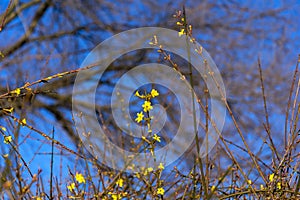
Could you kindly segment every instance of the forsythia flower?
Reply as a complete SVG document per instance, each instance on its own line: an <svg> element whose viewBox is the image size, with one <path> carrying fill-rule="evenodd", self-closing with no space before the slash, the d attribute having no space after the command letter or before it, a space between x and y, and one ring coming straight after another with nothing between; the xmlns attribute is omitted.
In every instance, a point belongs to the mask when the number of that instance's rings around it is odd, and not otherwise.
<svg viewBox="0 0 300 200"><path fill-rule="evenodd" d="M121 194L113 194L110 196L114 199L112 200L121 200L122 196Z"/></svg>
<svg viewBox="0 0 300 200"><path fill-rule="evenodd" d="M21 90L19 89L21 88L18 88L10 92L13 94L16 94L17 96L20 95Z"/></svg>
<svg viewBox="0 0 300 200"><path fill-rule="evenodd" d="M67 186L68 190L72 192L75 188L75 183L71 183L71 184Z"/></svg>
<svg viewBox="0 0 300 200"><path fill-rule="evenodd" d="M14 108L12 107L10 108L4 108L3 110L7 112L12 113Z"/></svg>
<svg viewBox="0 0 300 200"><path fill-rule="evenodd" d="M164 195L164 191L165 192L163 188L161 186L159 189L158 187L157 194Z"/></svg>
<svg viewBox="0 0 300 200"><path fill-rule="evenodd" d="M119 179L118 179L116 183L119 187L123 187L123 179L121 178Z"/></svg>
<svg viewBox="0 0 300 200"><path fill-rule="evenodd" d="M178 32L179 37L182 37L180 36L184 35L185 30L183 29L182 28L180 32Z"/></svg>
<svg viewBox="0 0 300 200"><path fill-rule="evenodd" d="M213 185L211 188L212 193L214 191L215 191L216 186Z"/></svg>
<svg viewBox="0 0 300 200"><path fill-rule="evenodd" d="M277 184L277 187L280 191L281 187L281 183L279 181Z"/></svg>
<svg viewBox="0 0 300 200"><path fill-rule="evenodd" d="M261 183L260 188L262 191L264 188L264 187Z"/></svg>
<svg viewBox="0 0 300 200"><path fill-rule="evenodd" d="M157 142L161 142L160 137L156 134L154 134L153 139L157 141Z"/></svg>
<svg viewBox="0 0 300 200"><path fill-rule="evenodd" d="M21 120L21 125L23 126L27 124L26 119L25 118Z"/></svg>
<svg viewBox="0 0 300 200"><path fill-rule="evenodd" d="M79 183L85 183L85 180L82 174L78 173L76 173L75 178Z"/></svg>
<svg viewBox="0 0 300 200"><path fill-rule="evenodd" d="M139 97L140 98L145 98L145 95L140 95L138 91L136 91L135 96Z"/></svg>
<svg viewBox="0 0 300 200"><path fill-rule="evenodd" d="M157 90L153 89L152 88L151 93L152 98L157 97L155 96L159 96L159 94Z"/></svg>
<svg viewBox="0 0 300 200"><path fill-rule="evenodd" d="M271 183L272 182L274 178L274 173L273 173L269 175L269 179Z"/></svg>
<svg viewBox="0 0 300 200"><path fill-rule="evenodd" d="M152 109L154 108L151 106L151 102L149 101L145 101L143 105L141 106L144 108L144 112L147 112L151 110Z"/></svg>
<svg viewBox="0 0 300 200"><path fill-rule="evenodd" d="M144 117L144 115L141 111L140 113L137 113L137 118L134 120L137 121L138 123L142 121Z"/></svg>
<svg viewBox="0 0 300 200"><path fill-rule="evenodd" d="M118 193L120 194L110 192L107 194L111 195L112 199L115 200L120 200L123 198L121 197L126 197L127 193L128 192Z"/></svg>
<svg viewBox="0 0 300 200"><path fill-rule="evenodd" d="M164 168L163 163L160 163L158 167L158 169L163 170Z"/></svg>
<svg viewBox="0 0 300 200"><path fill-rule="evenodd" d="M5 127L1 126L0 127L3 131L7 131L7 129Z"/></svg>
<svg viewBox="0 0 300 200"><path fill-rule="evenodd" d="M247 182L250 186L252 183L252 181L251 180L247 180Z"/></svg>
<svg viewBox="0 0 300 200"><path fill-rule="evenodd" d="M152 169L154 168L151 167L147 168L148 173L149 172L152 172L154 170Z"/></svg>
<svg viewBox="0 0 300 200"><path fill-rule="evenodd" d="M4 138L4 142L5 144L9 144L12 140L12 136L5 136Z"/></svg>

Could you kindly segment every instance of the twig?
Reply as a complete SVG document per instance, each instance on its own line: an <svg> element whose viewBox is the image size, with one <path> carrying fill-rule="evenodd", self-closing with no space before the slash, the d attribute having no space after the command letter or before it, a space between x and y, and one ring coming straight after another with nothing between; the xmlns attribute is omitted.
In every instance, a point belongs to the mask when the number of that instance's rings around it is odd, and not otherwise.
<svg viewBox="0 0 300 200"><path fill-rule="evenodd" d="M3 16L2 21L0 27L0 33L2 30L7 16L7 14L12 2L12 0L10 0L8 5Z"/></svg>

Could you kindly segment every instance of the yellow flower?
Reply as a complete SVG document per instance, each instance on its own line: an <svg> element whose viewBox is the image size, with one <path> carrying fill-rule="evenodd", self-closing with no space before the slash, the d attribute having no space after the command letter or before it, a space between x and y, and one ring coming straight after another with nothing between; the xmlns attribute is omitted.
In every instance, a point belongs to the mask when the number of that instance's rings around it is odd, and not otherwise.
<svg viewBox="0 0 300 200"><path fill-rule="evenodd" d="M147 169L147 170L149 173L153 171L153 169L154 168L150 167L148 168Z"/></svg>
<svg viewBox="0 0 300 200"><path fill-rule="evenodd" d="M145 95L140 95L138 91L136 91L135 96L139 97L140 98L145 98Z"/></svg>
<svg viewBox="0 0 300 200"><path fill-rule="evenodd" d="M14 108L12 107L10 108L4 108L3 110L7 112L12 113Z"/></svg>
<svg viewBox="0 0 300 200"><path fill-rule="evenodd" d="M155 34L149 43L151 45L157 45L158 44L157 37Z"/></svg>
<svg viewBox="0 0 300 200"><path fill-rule="evenodd" d="M27 124L26 119L25 118L21 120L20 124L23 126Z"/></svg>
<svg viewBox="0 0 300 200"><path fill-rule="evenodd" d="M68 190L72 192L75 188L75 183L71 183L71 184L67 186Z"/></svg>
<svg viewBox="0 0 300 200"><path fill-rule="evenodd" d="M163 163L160 163L158 167L158 169L163 170L164 168L164 167Z"/></svg>
<svg viewBox="0 0 300 200"><path fill-rule="evenodd" d="M161 187L159 188L158 188L157 192L158 196L160 193L160 195L164 195L165 190Z"/></svg>
<svg viewBox="0 0 300 200"><path fill-rule="evenodd" d="M157 90L153 89L152 88L151 93L152 98L157 97L155 96L159 96L159 94Z"/></svg>
<svg viewBox="0 0 300 200"><path fill-rule="evenodd" d="M152 109L154 108L151 106L151 102L149 101L145 101L143 105L141 106L144 108L144 112L147 112L151 110Z"/></svg>
<svg viewBox="0 0 300 200"><path fill-rule="evenodd" d="M7 129L5 127L1 126L0 127L3 131L6 131Z"/></svg>
<svg viewBox="0 0 300 200"><path fill-rule="evenodd" d="M127 192L116 194L118 193L114 193L110 192L107 194L111 195L112 199L115 200L121 200L123 196L124 198L127 194Z"/></svg>
<svg viewBox="0 0 300 200"><path fill-rule="evenodd" d="M5 136L4 138L4 142L5 144L9 144L12 140L12 136Z"/></svg>
<svg viewBox="0 0 300 200"><path fill-rule="evenodd" d="M18 88L10 92L13 94L16 94L17 96L20 95L21 90L22 89Z"/></svg>
<svg viewBox="0 0 300 200"><path fill-rule="evenodd" d="M137 172L136 171L134 175L136 178L140 178L141 177L139 173Z"/></svg>
<svg viewBox="0 0 300 200"><path fill-rule="evenodd" d="M141 112L139 113L137 113L137 118L134 120L139 123L143 120L144 116L145 115Z"/></svg>
<svg viewBox="0 0 300 200"><path fill-rule="evenodd" d="M118 179L116 183L119 187L123 187L123 182L124 182L122 178Z"/></svg>
<svg viewBox="0 0 300 200"><path fill-rule="evenodd" d="M272 182L274 178L274 173L273 173L269 175L269 179L271 183Z"/></svg>
<svg viewBox="0 0 300 200"><path fill-rule="evenodd" d="M122 197L122 195L120 194L112 194L112 196L113 200L120 200Z"/></svg>
<svg viewBox="0 0 300 200"><path fill-rule="evenodd" d="M157 142L161 142L160 137L156 134L154 134L153 139L157 141Z"/></svg>
<svg viewBox="0 0 300 200"><path fill-rule="evenodd" d="M180 37L185 34L185 30L183 29L182 28L180 32L178 32L179 37Z"/></svg>
<svg viewBox="0 0 300 200"><path fill-rule="evenodd" d="M216 188L217 187L213 185L211 188L211 191L214 192Z"/></svg>
<svg viewBox="0 0 300 200"><path fill-rule="evenodd" d="M277 187L280 191L281 187L281 183L279 181L277 184Z"/></svg>
<svg viewBox="0 0 300 200"><path fill-rule="evenodd" d="M264 187L261 183L260 188L262 190L264 190Z"/></svg>
<svg viewBox="0 0 300 200"><path fill-rule="evenodd" d="M85 183L86 182L83 175L79 173L76 172L75 179L80 183Z"/></svg>
<svg viewBox="0 0 300 200"><path fill-rule="evenodd" d="M252 181L251 180L247 180L247 182L250 186L252 183Z"/></svg>

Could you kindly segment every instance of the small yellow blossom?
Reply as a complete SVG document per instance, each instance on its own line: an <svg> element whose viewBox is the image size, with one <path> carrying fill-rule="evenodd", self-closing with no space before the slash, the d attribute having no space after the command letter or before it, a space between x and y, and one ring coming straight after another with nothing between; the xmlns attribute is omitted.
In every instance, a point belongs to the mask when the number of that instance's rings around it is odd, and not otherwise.
<svg viewBox="0 0 300 200"><path fill-rule="evenodd" d="M120 200L122 197L122 195L120 194L112 194L112 196L113 200Z"/></svg>
<svg viewBox="0 0 300 200"><path fill-rule="evenodd" d="M152 88L151 93L152 98L157 97L155 96L159 96L159 94L157 90L153 89Z"/></svg>
<svg viewBox="0 0 300 200"><path fill-rule="evenodd" d="M136 171L134 175L136 178L140 178L141 177L139 173L137 172Z"/></svg>
<svg viewBox="0 0 300 200"><path fill-rule="evenodd" d="M3 131L7 131L7 129L5 127L1 126L0 127Z"/></svg>
<svg viewBox="0 0 300 200"><path fill-rule="evenodd" d="M4 142L5 144L9 144L12 140L12 136L5 136L4 138Z"/></svg>
<svg viewBox="0 0 300 200"><path fill-rule="evenodd" d="M260 188L262 190L264 190L264 187L261 183Z"/></svg>
<svg viewBox="0 0 300 200"><path fill-rule="evenodd" d="M272 182L274 178L274 173L273 173L269 175L269 179L271 183Z"/></svg>
<svg viewBox="0 0 300 200"><path fill-rule="evenodd" d="M159 189L158 187L157 194L160 195L164 195L165 190L161 187Z"/></svg>
<svg viewBox="0 0 300 200"><path fill-rule="evenodd" d="M155 34L149 43L151 45L157 45L158 43L157 37Z"/></svg>
<svg viewBox="0 0 300 200"><path fill-rule="evenodd" d="M151 102L149 101L145 101L143 105L141 106L144 108L144 112L147 112L151 110L152 109L154 108L151 106Z"/></svg>
<svg viewBox="0 0 300 200"><path fill-rule="evenodd" d="M149 173L153 171L153 169L154 168L150 167L148 168L147 169L147 170Z"/></svg>
<svg viewBox="0 0 300 200"><path fill-rule="evenodd" d="M71 184L67 186L68 190L72 192L75 188L75 183L71 183Z"/></svg>
<svg viewBox="0 0 300 200"><path fill-rule="evenodd" d="M42 200L42 198L40 197L36 197L36 200Z"/></svg>
<svg viewBox="0 0 300 200"><path fill-rule="evenodd" d="M118 179L116 183L119 187L123 187L123 182L124 182L122 178Z"/></svg>
<svg viewBox="0 0 300 200"><path fill-rule="evenodd" d="M175 23L179 26L180 26L184 25L180 22Z"/></svg>
<svg viewBox="0 0 300 200"><path fill-rule="evenodd" d="M118 193L120 194L116 193L109 192L108 194L111 195L112 199L115 200L120 200L123 198L121 197L126 197L127 193L128 192Z"/></svg>
<svg viewBox="0 0 300 200"><path fill-rule="evenodd" d="M179 37L180 37L185 34L185 29L181 29L180 33L179 31L178 33Z"/></svg>
<svg viewBox="0 0 300 200"><path fill-rule="evenodd" d="M27 122L25 118L21 120L20 124L23 126L27 124Z"/></svg>
<svg viewBox="0 0 300 200"><path fill-rule="evenodd" d="M247 180L247 182L250 186L252 183L252 181L251 180Z"/></svg>
<svg viewBox="0 0 300 200"><path fill-rule="evenodd" d="M110 191L109 195L110 194L113 200L121 200L122 196L122 194L111 193Z"/></svg>
<svg viewBox="0 0 300 200"><path fill-rule="evenodd" d="M79 183L85 183L86 182L83 175L79 173L76 173L75 178Z"/></svg>
<svg viewBox="0 0 300 200"><path fill-rule="evenodd" d="M279 181L277 184L277 187L280 191L281 187L281 183Z"/></svg>
<svg viewBox="0 0 300 200"><path fill-rule="evenodd" d="M216 188L217 187L213 185L211 188L211 191L214 192Z"/></svg>
<svg viewBox="0 0 300 200"><path fill-rule="evenodd" d="M12 107L10 108L4 108L3 110L7 112L12 113L14 108Z"/></svg>
<svg viewBox="0 0 300 200"><path fill-rule="evenodd" d="M22 89L18 88L10 92L13 94L16 94L17 96L20 95L21 90Z"/></svg>
<svg viewBox="0 0 300 200"><path fill-rule="evenodd" d="M137 113L137 117L136 117L135 121L139 123L143 120L144 116L143 112L139 112L141 113Z"/></svg>
<svg viewBox="0 0 300 200"><path fill-rule="evenodd" d="M163 163L160 163L158 167L158 169L163 170L164 168L164 167Z"/></svg>
<svg viewBox="0 0 300 200"><path fill-rule="evenodd" d="M140 98L145 98L145 95L140 95L138 91L136 91L135 96L139 97Z"/></svg>
<svg viewBox="0 0 300 200"><path fill-rule="evenodd" d="M154 134L153 139L157 141L157 142L161 142L160 137L156 134Z"/></svg>

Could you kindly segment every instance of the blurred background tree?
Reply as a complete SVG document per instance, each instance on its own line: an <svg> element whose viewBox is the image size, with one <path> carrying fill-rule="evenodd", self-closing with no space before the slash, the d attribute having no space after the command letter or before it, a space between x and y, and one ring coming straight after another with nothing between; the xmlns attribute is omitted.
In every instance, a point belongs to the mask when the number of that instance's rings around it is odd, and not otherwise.
<svg viewBox="0 0 300 200"><path fill-rule="evenodd" d="M286 108L294 68L299 52L300 41L299 12L300 4L296 1L246 1L242 3L238 1L194 1L168 0L156 2L134 1L135 0L117 1L93 0L89 1L73 0L58 1L54 0L33 0L29 1L15 0L3 0L0 5L0 23L1 27L0 38L0 90L2 94L24 85L58 73L78 69L83 60L93 48L107 38L123 31L138 27L155 26L179 30L173 15L185 5L188 23L193 26L193 36L208 51L220 70L226 89L229 104L251 149L255 155L260 155L265 164L260 164L264 172L268 172L268 166L279 164L273 159L264 125L265 117L257 59L261 58L272 136L280 155L284 153L286 138L284 129ZM17 98L1 98L0 102L1 108L15 107L14 114L20 118L26 118L29 124L51 136L53 128L55 129L55 138L73 149L78 151L79 139L72 120L72 87L76 73L35 85L31 93ZM20 126L2 114L1 125L10 128L21 154L26 152L27 161L36 173L38 168L44 168L42 155L50 152L51 142L27 129L20 132ZM105 87L107 92L98 97L102 105L108 101L114 85L121 75L136 65L160 59L160 55L153 56L153 52L145 50L125 55L110 66L109 71L99 83L99 87ZM244 146L229 116L228 117L222 135L226 138L241 166L255 179L259 176L247 154L233 144ZM217 177L224 173L232 162L223 144L219 142L206 162L206 168L210 167L211 173L207 176ZM188 171L193 167L193 155L196 151L191 151L177 162ZM0 186L14 173L8 171L4 159L0 160L0 168L3 172ZM109 109L102 109L105 124L114 123ZM73 159L62 150L58 159L63 159L71 167ZM8 151L5 147L0 148L1 155ZM176 116L170 116L170 120L176 121ZM117 127L112 127L113 131L119 132ZM164 102L169 106L172 102ZM54 175L59 176L58 172Z"/></svg>

